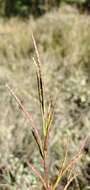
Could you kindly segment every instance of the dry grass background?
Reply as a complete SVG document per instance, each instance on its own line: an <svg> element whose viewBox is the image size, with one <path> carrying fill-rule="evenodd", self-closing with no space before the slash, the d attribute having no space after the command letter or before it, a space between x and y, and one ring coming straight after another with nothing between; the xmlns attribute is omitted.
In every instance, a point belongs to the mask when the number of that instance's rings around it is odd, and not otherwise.
<svg viewBox="0 0 90 190"><path fill-rule="evenodd" d="M68 149L69 151L69 158L73 156L78 149L83 138L90 134L90 75L89 77L90 69L90 16L85 14L81 14L74 8L67 6L61 7L61 9L48 13L41 18L34 20L32 17L28 20L22 21L17 18L13 18L9 20L0 20L0 163L4 165L9 165L10 158L15 166L17 159L19 163L26 158L32 159L34 158L37 163L37 149L34 145L30 130L30 125L19 109L15 101L11 96L5 86L6 83L12 86L19 97L27 108L27 110L31 112L34 117L37 126L40 127L40 112L38 104L38 100L36 80L35 70L32 59L34 53L34 49L31 35L33 30L41 57L42 63L42 68L44 83L47 104L50 97L51 97L55 103L55 113L52 133L51 134L50 156L51 160L51 175L53 179L58 172L57 169L59 163L64 157L63 143L65 143L68 135L70 141ZM76 168L80 175L76 180L73 186L70 187L71 190L77 189L86 190L90 190L90 142L88 142L85 151L86 151L81 161ZM11 189L29 190L26 187L22 186L22 172L16 176L16 181ZM20 178L19 182L17 182L18 178Z"/></svg>

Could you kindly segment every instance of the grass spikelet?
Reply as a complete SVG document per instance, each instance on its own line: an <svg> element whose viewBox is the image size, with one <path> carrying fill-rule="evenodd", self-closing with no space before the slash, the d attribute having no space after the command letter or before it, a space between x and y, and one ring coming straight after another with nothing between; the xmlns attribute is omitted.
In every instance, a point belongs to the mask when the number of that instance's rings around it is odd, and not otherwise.
<svg viewBox="0 0 90 190"><path fill-rule="evenodd" d="M33 34L32 33L32 37L35 50L36 56L36 61L33 57L34 62L36 66L36 70L37 80L38 89L39 99L41 106L42 113L44 116L44 97L43 82L42 77L41 66L41 62L40 57L37 46L35 39Z"/></svg>

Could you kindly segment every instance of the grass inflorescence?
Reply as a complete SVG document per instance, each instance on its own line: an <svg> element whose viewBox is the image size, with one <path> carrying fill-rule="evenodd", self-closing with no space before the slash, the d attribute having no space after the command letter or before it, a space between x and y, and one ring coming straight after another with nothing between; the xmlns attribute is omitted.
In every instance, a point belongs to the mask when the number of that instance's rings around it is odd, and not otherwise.
<svg viewBox="0 0 90 190"><path fill-rule="evenodd" d="M35 39L33 34L32 33L32 37L35 50L35 55L36 53L35 59L33 56L33 61L36 68L37 83L38 95L41 113L42 121L42 125L40 128L41 132L39 132L35 124L32 114L26 110L26 109L20 100L17 96L12 88L8 85L7 86L7 87L17 102L21 109L24 113L27 120L28 119L29 120L31 124L31 128L32 134L37 145L42 162L43 174L29 161L26 161L27 167L29 167L32 171L35 176L41 181L42 185L42 187L46 190L56 190L60 184L60 183L67 172L68 174L68 179L64 187L63 186L63 190L67 190L69 186L72 182L76 178L77 174L73 174L72 170L75 166L79 160L82 156L82 152L84 148L87 138L83 141L78 152L74 157L74 158L67 162L68 148L69 147L66 147L64 160L61 168L58 168L58 174L54 183L51 179L50 181L50 176L49 172L50 170L48 161L49 151L49 144L52 143L49 139L50 137L50 133L52 129L52 125L54 116L54 108L53 103L54 102L50 101L47 108L45 104L44 86L42 77L41 62L39 53Z"/></svg>

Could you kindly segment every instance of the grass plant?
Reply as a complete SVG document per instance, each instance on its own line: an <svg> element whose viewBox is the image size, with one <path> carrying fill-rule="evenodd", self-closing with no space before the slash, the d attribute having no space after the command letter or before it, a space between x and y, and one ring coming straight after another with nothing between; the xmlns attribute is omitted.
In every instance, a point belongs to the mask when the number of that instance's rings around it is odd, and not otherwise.
<svg viewBox="0 0 90 190"><path fill-rule="evenodd" d="M76 178L78 174L77 173L73 174L72 170L74 166L75 167L79 160L82 156L82 154L87 138L84 139L77 153L71 160L67 162L68 148L66 145L65 151L65 155L64 160L62 164L62 167L58 169L58 174L54 182L51 179L50 181L50 176L49 171L50 171L48 159L49 155L49 144L52 143L50 139L50 133L52 129L52 125L54 117L54 106L52 101L49 102L48 107L46 106L45 102L44 86L42 74L42 68L41 70L42 64L40 58L40 57L36 42L33 33L32 36L35 52L35 57L33 57L33 62L36 68L37 83L38 91L38 95L41 113L42 121L42 125L40 128L41 131L39 132L36 125L35 124L32 114L26 110L25 106L23 105L21 100L17 96L13 89L7 84L7 87L12 95L15 99L21 109L25 115L26 119L28 119L29 120L31 124L31 128L32 134L36 143L41 158L41 162L43 170L43 173L38 170L31 162L27 161L26 160L27 168L28 166L35 176L39 179L42 184L42 188L43 188L46 190L57 190L58 187L61 182L63 177L67 174L68 174L68 179L65 186L64 185L63 190L67 190L70 185L75 178Z"/></svg>

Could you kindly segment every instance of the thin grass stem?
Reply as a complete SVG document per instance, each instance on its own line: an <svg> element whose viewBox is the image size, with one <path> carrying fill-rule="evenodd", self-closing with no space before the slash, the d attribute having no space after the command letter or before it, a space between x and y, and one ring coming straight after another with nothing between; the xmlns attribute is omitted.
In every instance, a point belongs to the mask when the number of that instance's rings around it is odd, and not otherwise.
<svg viewBox="0 0 90 190"><path fill-rule="evenodd" d="M10 92L13 96L17 102L23 112L28 120L31 122L32 130L33 135L38 146L41 156L43 157L43 153L42 144L41 138L37 129L32 118L31 113L27 111L20 100L16 95L15 93L8 84L6 86L9 90Z"/></svg>

